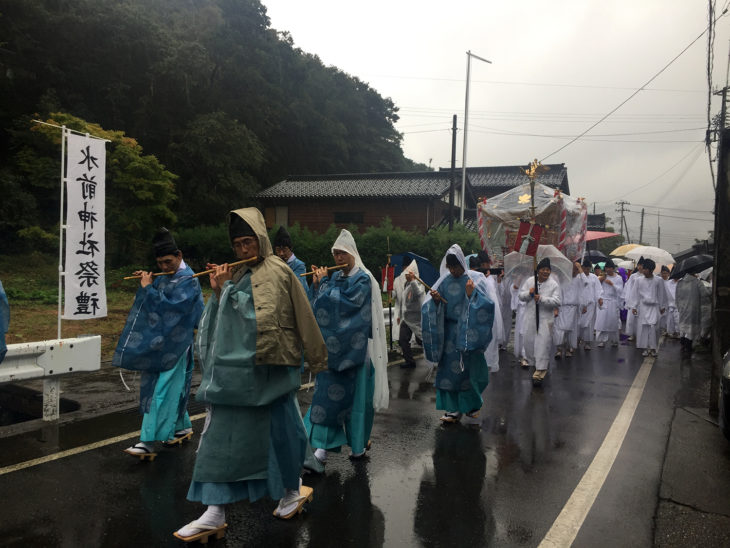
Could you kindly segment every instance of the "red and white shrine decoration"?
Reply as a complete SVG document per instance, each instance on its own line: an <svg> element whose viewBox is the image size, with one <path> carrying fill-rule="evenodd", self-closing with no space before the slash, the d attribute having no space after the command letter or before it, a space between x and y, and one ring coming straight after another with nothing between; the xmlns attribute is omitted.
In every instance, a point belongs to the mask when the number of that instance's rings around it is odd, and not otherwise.
<svg viewBox="0 0 730 548"><path fill-rule="evenodd" d="M504 255L511 251L530 248L540 245L553 245L571 260L580 260L584 254L587 223L587 206L582 198L576 199L555 189L536 183L534 191L535 209L535 218L531 220L530 205L530 183L526 183L494 197L480 201L477 208L479 233L482 248L489 251L498 262L502 261Z"/></svg>

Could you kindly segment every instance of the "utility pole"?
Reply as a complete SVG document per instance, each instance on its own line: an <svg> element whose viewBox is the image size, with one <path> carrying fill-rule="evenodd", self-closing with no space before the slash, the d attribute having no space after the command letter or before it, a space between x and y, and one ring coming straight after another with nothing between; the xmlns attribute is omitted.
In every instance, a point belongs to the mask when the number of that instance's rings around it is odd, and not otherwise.
<svg viewBox="0 0 730 548"><path fill-rule="evenodd" d="M657 214L657 231L658 229L657 236L657 247L661 248L661 240L660 236L661 232L660 221L660 212L658 209Z"/></svg>
<svg viewBox="0 0 730 548"><path fill-rule="evenodd" d="M453 217L455 182L455 171L456 149L457 116L456 114L453 115L452 130L452 139L451 164L449 198L449 213L448 217L449 221L448 227L451 232L453 229Z"/></svg>
<svg viewBox="0 0 730 548"><path fill-rule="evenodd" d="M616 205L620 206L620 210L618 209L615 211L620 212L621 216L620 221L620 227L622 238L624 231L624 227L626 227L626 239L630 244L630 240L628 232L628 228L625 221L624 213L624 209L626 205L631 205L627 202L623 200L617 202Z"/></svg>
<svg viewBox="0 0 730 548"><path fill-rule="evenodd" d="M643 243L643 236L644 216L645 212L644 208L642 208L641 213L640 234L638 243L641 244Z"/></svg>
<svg viewBox="0 0 730 548"><path fill-rule="evenodd" d="M467 159L467 145L469 102L470 73L471 59L473 57L486 63L491 64L491 61L490 61L470 52L470 50L466 52L467 56L466 88L465 105L464 130L463 140L462 163L461 205L460 212L460 222L464 224L465 196L465 191Z"/></svg>

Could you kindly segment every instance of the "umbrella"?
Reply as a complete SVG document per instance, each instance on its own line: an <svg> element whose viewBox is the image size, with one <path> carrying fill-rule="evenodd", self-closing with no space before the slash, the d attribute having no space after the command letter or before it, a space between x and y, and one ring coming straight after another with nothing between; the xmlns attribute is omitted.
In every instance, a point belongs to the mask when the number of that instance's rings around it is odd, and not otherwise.
<svg viewBox="0 0 730 548"><path fill-rule="evenodd" d="M620 234L615 233L611 232L599 231L593 231L587 230L585 233L585 242L590 241L620 236Z"/></svg>
<svg viewBox="0 0 730 548"><path fill-rule="evenodd" d="M418 266L419 272L419 277L429 285L433 285L439 277L439 272L427 259L412 252L407 252L394 255L391 258L391 264L395 266L394 275L397 277L402 271L402 263L405 256L408 256L415 260Z"/></svg>
<svg viewBox="0 0 730 548"><path fill-rule="evenodd" d="M621 246L620 246L613 250L610 254L612 256L623 256L630 251L641 245L637 244L626 244Z"/></svg>
<svg viewBox="0 0 730 548"><path fill-rule="evenodd" d="M633 270L635 265L634 266L634 261L630 260L616 260L614 262L617 268L624 268L628 270Z"/></svg>
<svg viewBox="0 0 730 548"><path fill-rule="evenodd" d="M572 278L573 263L553 245L539 245L536 256L538 264L544 258L550 258L552 272L557 278L560 284L569 282ZM504 262L505 276L515 279L528 277L534 275L534 270L533 257L517 252L512 251L504 257Z"/></svg>
<svg viewBox="0 0 730 548"><path fill-rule="evenodd" d="M624 254L625 257L629 259L638 260L642 257L651 259L658 265L667 265L675 263L675 261L671 254L661 248L650 246L639 246Z"/></svg>
<svg viewBox="0 0 730 548"><path fill-rule="evenodd" d="M714 259L712 256L705 254L700 254L688 258L684 260L672 269L671 278L680 278L687 274L692 274L701 272L714 265Z"/></svg>
<svg viewBox="0 0 730 548"><path fill-rule="evenodd" d="M605 254L598 250L586 250L583 259L587 258L594 264L598 262L604 261L608 258Z"/></svg>

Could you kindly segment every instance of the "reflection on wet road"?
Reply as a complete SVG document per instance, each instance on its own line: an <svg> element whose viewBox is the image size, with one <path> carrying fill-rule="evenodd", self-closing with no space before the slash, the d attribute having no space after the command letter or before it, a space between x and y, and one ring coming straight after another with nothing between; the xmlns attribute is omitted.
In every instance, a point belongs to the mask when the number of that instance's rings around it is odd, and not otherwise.
<svg viewBox="0 0 730 548"><path fill-rule="evenodd" d="M533 389L529 371L518 366L510 354L502 353L502 370L491 377L480 419L442 427L426 363L411 371L390 367L391 406L376 417L369 459L353 463L343 454L331 454L324 476L305 475L304 484L314 487L314 499L304 514L288 523L272 519L273 501L241 502L228 507L228 535L210 546L538 546L593 459L626 396L643 360L633 348L623 347L583 353L558 363L542 389ZM20 471L0 475L0 491L14 503L4 510L0 545L97 546L178 546L171 532L200 514L201 506L185 501L198 435L193 443L180 448L162 449L155 462L139 462L120 452L127 442L118 442ZM49 445L38 432L1 440L0 467L134 431L140 422L136 414L123 413L64 426L45 438L57 438ZM691 372L670 372L656 390L663 397L677 390L668 380ZM613 509L604 505L599 497L589 519L609 518ZM652 509L636 510L637 523L648 512L647 526L650 532ZM655 418L643 416L641 405L636 420L639 426ZM655 484L636 487L656 493ZM619 461L611 474L621 473Z"/></svg>

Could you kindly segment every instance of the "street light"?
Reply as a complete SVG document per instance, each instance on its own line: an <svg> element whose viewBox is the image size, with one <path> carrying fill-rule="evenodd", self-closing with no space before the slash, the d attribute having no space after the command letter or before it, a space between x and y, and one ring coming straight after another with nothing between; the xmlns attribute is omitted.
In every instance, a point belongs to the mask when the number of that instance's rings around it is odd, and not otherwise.
<svg viewBox="0 0 730 548"><path fill-rule="evenodd" d="M460 222L464 224L465 194L466 169L467 161L467 140L468 118L469 98L470 76L470 70L471 58L473 57L489 64L492 62L474 54L470 50L466 52L467 56L466 90L465 105L464 128L463 147L462 170L461 204L460 213Z"/></svg>

